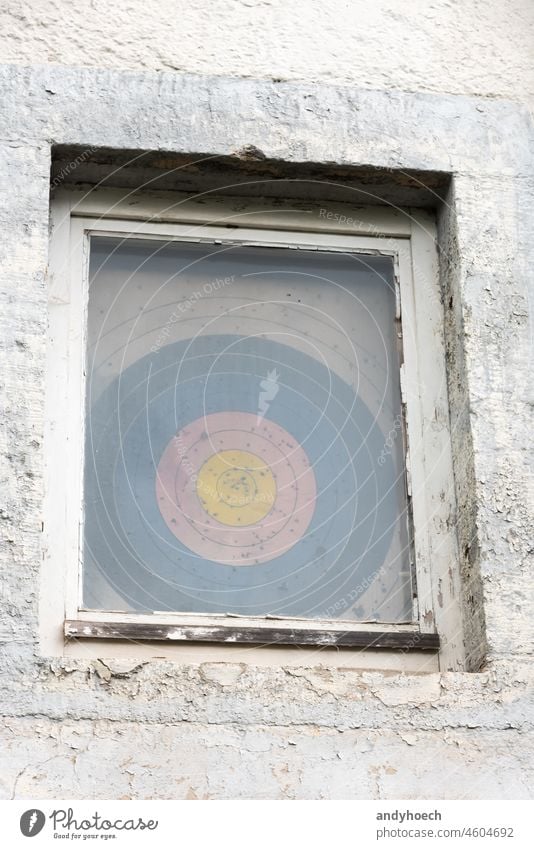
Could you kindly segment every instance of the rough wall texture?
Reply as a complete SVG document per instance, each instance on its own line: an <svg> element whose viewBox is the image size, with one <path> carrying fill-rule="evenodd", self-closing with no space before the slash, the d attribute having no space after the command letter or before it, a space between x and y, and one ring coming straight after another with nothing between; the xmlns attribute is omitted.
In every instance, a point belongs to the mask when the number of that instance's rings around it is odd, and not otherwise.
<svg viewBox="0 0 534 849"><path fill-rule="evenodd" d="M5 498L2 508L2 665L2 795L9 797L348 798L529 797L533 787L532 530L534 523L529 457L533 395L528 364L532 323L532 169L534 138L527 112L512 103L336 88L148 74L6 67L2 70L0 211L2 280L0 332L7 365L2 378L5 426L0 447ZM460 520L466 571L471 561L482 574L489 649L486 668L478 673L408 674L332 669L323 661L307 668L261 668L238 664L171 664L42 658L38 644L38 608L41 535L46 293L51 143L149 150L206 151L227 155L245 144L255 144L273 158L450 172L455 185L450 210L441 212L441 245L448 258L444 286L449 346L462 354L450 368L457 471L466 468ZM314 63L301 5L255 4L280 35L274 55L267 56L258 20L251 40L234 21L248 13L246 3L228 3L227 40L198 3L195 26L191 12L174 31L183 53L169 41L167 25L146 3L117 7L98 2L64 10L63 4L4 6L4 16L17 24L3 46L5 59L86 63L208 70L208 65L239 75L322 77L373 86L390 86L397 30L404 44L398 52L397 86L514 95L515 78L502 79L494 54L466 85L468 48L449 36L459 13L474 42L481 38L473 4L430 4L418 22L427 35L424 50L409 25L414 9L389 14L385 43L366 32L339 42L331 7ZM525 61L523 20L531 6L517 2L493 30L490 53L505 53L518 75ZM428 39L454 47L451 63L437 73ZM191 50L199 41L200 22L219 35L205 53ZM98 32L103 17L121 33L110 39ZM499 4L478 8L476 14L498 17ZM429 26L439 11L450 30ZM282 25L287 15L295 22L292 31ZM293 50L297 28L302 48Z"/></svg>
<svg viewBox="0 0 534 849"><path fill-rule="evenodd" d="M363 88L442 92L517 99L534 106L534 70L532 36L534 5L528 0L437 0L406 3L401 0L299 0L289 3L279 0L132 0L118 4L110 0L24 0L5 0L0 13L0 25L4 34L0 48L0 62L38 63L227 75L239 77L316 81L356 85Z"/></svg>

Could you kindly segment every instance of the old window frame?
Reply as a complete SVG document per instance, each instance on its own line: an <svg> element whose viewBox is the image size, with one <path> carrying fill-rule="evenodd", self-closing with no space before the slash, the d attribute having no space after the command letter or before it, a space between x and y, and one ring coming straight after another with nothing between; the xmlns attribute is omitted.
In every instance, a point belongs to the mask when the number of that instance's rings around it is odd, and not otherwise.
<svg viewBox="0 0 534 849"><path fill-rule="evenodd" d="M259 644L328 646L437 653L439 645L442 668L461 668L463 661L462 633L459 607L457 542L449 519L456 513L448 415L443 328L434 219L430 212L379 207L359 208L336 203L286 203L226 198L196 199L174 193L152 193L99 189L88 192L62 189L52 201L49 277L49 320L45 452L46 459L45 538L41 593L41 640L54 653L64 653L72 640L161 641L170 645L190 641ZM408 443L407 469L414 531L418 620L412 625L355 623L344 620L305 620L258 617L234 617L180 613L117 613L82 610L78 603L79 591L85 397L84 372L88 235L92 234L216 241L349 251L392 256L400 304L400 321L404 328L401 382Z"/></svg>

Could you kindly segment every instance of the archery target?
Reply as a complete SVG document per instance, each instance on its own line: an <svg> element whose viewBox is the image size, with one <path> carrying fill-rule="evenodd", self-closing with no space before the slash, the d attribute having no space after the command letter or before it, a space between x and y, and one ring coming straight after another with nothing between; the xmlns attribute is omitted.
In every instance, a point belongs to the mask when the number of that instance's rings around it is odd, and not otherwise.
<svg viewBox="0 0 534 849"><path fill-rule="evenodd" d="M385 439L373 415L351 387L309 355L269 339L213 335L175 343L141 359L122 372L93 405L88 436L86 474L88 490L99 494L86 502L86 538L93 562L105 565L106 579L133 609L226 611L230 608L244 615L272 614L298 616L321 616L349 592L357 599L379 571L389 547L396 518L396 496L390 485L390 458L382 466L375 463ZM258 415L261 384L274 365L279 376L276 403L271 403L265 415Z"/></svg>

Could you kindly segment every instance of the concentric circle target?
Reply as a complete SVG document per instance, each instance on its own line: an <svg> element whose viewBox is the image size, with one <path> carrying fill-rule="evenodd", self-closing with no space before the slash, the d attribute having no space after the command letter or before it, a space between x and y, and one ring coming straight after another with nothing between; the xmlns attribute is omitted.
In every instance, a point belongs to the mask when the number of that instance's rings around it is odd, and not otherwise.
<svg viewBox="0 0 534 849"><path fill-rule="evenodd" d="M390 546L398 508L391 458L382 451L385 439L375 419L356 391L315 357L269 338L207 335L170 344L130 365L91 405L86 444L86 492L94 494L86 500L86 573L94 584L97 571L131 609L301 616L325 616L339 598L357 600L379 573ZM265 379L276 370L277 392L265 392Z"/></svg>

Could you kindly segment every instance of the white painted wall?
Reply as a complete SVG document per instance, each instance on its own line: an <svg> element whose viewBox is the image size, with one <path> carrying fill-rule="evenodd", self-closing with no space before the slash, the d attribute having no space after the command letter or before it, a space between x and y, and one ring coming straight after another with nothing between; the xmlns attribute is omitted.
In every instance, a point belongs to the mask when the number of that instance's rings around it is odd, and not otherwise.
<svg viewBox="0 0 534 849"><path fill-rule="evenodd" d="M515 99L534 106L534 2L528 0L337 0L133 0L4 0L0 13L0 61L26 64L51 63L78 66L175 71L244 77L333 82L365 88L454 93Z"/></svg>

